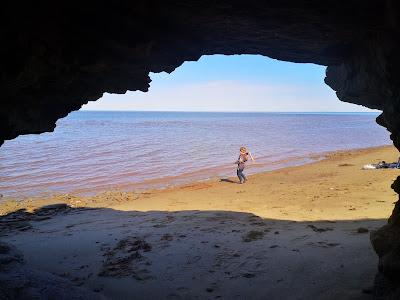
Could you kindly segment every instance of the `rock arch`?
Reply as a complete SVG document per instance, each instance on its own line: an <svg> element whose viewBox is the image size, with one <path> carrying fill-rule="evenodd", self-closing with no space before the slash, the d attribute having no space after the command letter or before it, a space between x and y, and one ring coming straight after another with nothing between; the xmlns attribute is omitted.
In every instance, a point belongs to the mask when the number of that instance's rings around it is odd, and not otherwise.
<svg viewBox="0 0 400 300"><path fill-rule="evenodd" d="M104 92L115 93L124 93L128 90L147 91L149 84L149 72L171 72L185 61L194 60L205 54L259 54L282 60L297 62L311 62L328 66L325 82L335 90L340 100L383 110L376 122L390 130L394 146L400 149L400 58L398 54L400 23L400 6L396 0L344 1L297 1L291 0L269 1L195 1L122 1L106 3L86 1L78 4L70 1L60 1L56 3L48 1L26 3L18 2L2 4L0 37L2 41L0 74L1 78L0 145L6 140L22 134L53 131L56 120L77 109L83 104L100 98ZM400 283L400 208L397 204L387 225L372 236L371 240L380 258L379 268L380 276L392 292ZM400 193L400 178L392 186L396 192Z"/></svg>

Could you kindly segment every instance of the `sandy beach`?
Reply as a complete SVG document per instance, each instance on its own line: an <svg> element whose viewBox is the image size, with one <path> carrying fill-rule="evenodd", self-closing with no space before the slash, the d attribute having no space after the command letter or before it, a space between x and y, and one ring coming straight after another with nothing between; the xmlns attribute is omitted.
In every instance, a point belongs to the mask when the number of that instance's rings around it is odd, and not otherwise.
<svg viewBox="0 0 400 300"><path fill-rule="evenodd" d="M362 165L382 161L397 161L398 153L393 146L329 153L324 160L297 167L292 167L250 176L247 184L239 185L236 178L220 178L159 190L151 190L141 193L112 191L88 197L66 194L43 199L26 199L22 201L3 199L0 208L0 233L2 242L15 247L3 246L0 255L3 271L0 275L0 286L6 295L37 293L45 287L55 295L81 295L88 299L216 299L369 299L377 264L377 257L369 243L369 233L383 225L391 214L397 195L389 187L400 171L388 169L362 170Z"/></svg>

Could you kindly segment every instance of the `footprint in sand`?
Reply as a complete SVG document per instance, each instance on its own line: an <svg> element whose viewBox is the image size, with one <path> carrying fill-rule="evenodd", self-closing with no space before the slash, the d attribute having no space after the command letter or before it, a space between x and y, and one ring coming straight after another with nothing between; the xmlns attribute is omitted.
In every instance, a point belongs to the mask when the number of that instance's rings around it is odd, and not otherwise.
<svg viewBox="0 0 400 300"><path fill-rule="evenodd" d="M339 243L331 242L321 241L316 243L310 242L305 245L317 247L328 248L335 247L340 245Z"/></svg>
<svg viewBox="0 0 400 300"><path fill-rule="evenodd" d="M327 227L323 228L319 228L314 225L310 225L312 224L308 225L307 226L307 227L312 229L314 232L318 232L319 233L329 231L333 231L333 228Z"/></svg>
<svg viewBox="0 0 400 300"><path fill-rule="evenodd" d="M264 237L264 233L263 231L259 231L253 230L249 232L243 237L243 242L250 242L262 239Z"/></svg>
<svg viewBox="0 0 400 300"><path fill-rule="evenodd" d="M363 227L359 227L357 230L357 233L367 233L370 231L368 229Z"/></svg>
<svg viewBox="0 0 400 300"><path fill-rule="evenodd" d="M200 256L195 256L190 258L186 261L187 266L188 265L190 265L197 262L201 260L202 257Z"/></svg>
<svg viewBox="0 0 400 300"><path fill-rule="evenodd" d="M320 241L319 243L318 241L318 245L320 245L320 247L327 248L335 247L340 245L339 243L331 242Z"/></svg>
<svg viewBox="0 0 400 300"><path fill-rule="evenodd" d="M245 273L241 275L243 276L241 277L248 278L254 278L256 275L253 273Z"/></svg>
<svg viewBox="0 0 400 300"><path fill-rule="evenodd" d="M173 240L173 236L171 234L167 233L163 235L160 239L162 241L171 241Z"/></svg>
<svg viewBox="0 0 400 300"><path fill-rule="evenodd" d="M297 237L291 240L292 242L297 241L302 241L307 239L311 236L307 235L302 235L304 236Z"/></svg>
<svg viewBox="0 0 400 300"><path fill-rule="evenodd" d="M182 299L182 297L180 295L173 293L166 295L166 299L171 300L175 300Z"/></svg>
<svg viewBox="0 0 400 300"><path fill-rule="evenodd" d="M152 226L155 228L163 228L167 226L164 224L157 224Z"/></svg>

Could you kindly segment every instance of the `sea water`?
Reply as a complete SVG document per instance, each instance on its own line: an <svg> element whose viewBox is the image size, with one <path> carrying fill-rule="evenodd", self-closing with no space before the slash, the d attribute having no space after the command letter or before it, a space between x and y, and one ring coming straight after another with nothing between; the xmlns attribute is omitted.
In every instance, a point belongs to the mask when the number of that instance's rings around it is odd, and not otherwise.
<svg viewBox="0 0 400 300"><path fill-rule="evenodd" d="M248 147L257 161L246 170L250 174L295 165L303 164L319 158L325 153L331 151L370 147L390 144L388 131L376 124L375 119L378 113L221 113L187 112L103 112L77 111L58 121L54 132L37 135L25 135L4 143L0 150L0 192L3 196L17 198L47 195L57 193L78 193L87 194L116 189L127 190L141 190L151 188L158 188L194 181L234 176L236 168L235 164L240 146L244 145Z"/></svg>

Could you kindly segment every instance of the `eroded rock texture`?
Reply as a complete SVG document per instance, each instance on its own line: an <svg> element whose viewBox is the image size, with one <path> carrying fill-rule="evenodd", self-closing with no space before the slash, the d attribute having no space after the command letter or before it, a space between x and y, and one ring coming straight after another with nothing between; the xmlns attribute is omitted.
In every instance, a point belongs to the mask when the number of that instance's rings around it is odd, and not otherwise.
<svg viewBox="0 0 400 300"><path fill-rule="evenodd" d="M385 1L363 1L347 0L339 4L335 1L297 1L293 0L257 1L156 1L110 1L106 4L82 0L78 5L73 1L49 2L45 1L21 3L17 1L2 5L0 34L2 45L0 49L2 64L0 71L1 80L0 145L4 139L11 139L21 134L52 131L58 118L63 117L71 111L79 109L83 104L101 97L104 92L115 93L124 93L128 90L146 91L149 86L148 72L170 72L187 60L197 60L203 54L260 54L278 59L296 62L312 62L324 65L337 65L354 53L354 48L372 35L379 35L389 31L386 17L389 7Z"/></svg>
<svg viewBox="0 0 400 300"><path fill-rule="evenodd" d="M400 96L399 92L400 82L400 59L398 53L399 40L397 35L381 35L370 38L358 46L359 50L338 65L328 67L325 82L337 91L338 98L343 101L360 104L382 110L382 114L377 119L377 123L387 128L396 148L400 150ZM398 201L386 226L371 234L371 241L375 250L379 257L378 273L376 277L375 299L400 299L400 205ZM400 192L400 176L391 187L399 194Z"/></svg>
<svg viewBox="0 0 400 300"><path fill-rule="evenodd" d="M187 60L196 60L203 54L258 54L294 62L311 62L328 66L326 81L336 92L340 100L384 110L377 122L391 131L391 137L396 147L400 150L400 110L399 87L400 79L399 36L399 5L396 0L298 1L292 0L258 1L195 1L156 1L109 1L106 5L100 2L82 1L78 4L72 1L48 2L44 1L24 3L16 1L2 4L0 37L2 42L0 77L1 99L0 122L0 144L21 134L46 132L54 129L56 120L77 109L83 104L101 97L104 92L115 93L124 93L128 90L146 91L149 86L149 72L170 72ZM380 258L380 274L392 288L400 283L400 209L397 205L387 226L372 236L372 242ZM400 191L400 178L392 185L396 192Z"/></svg>

